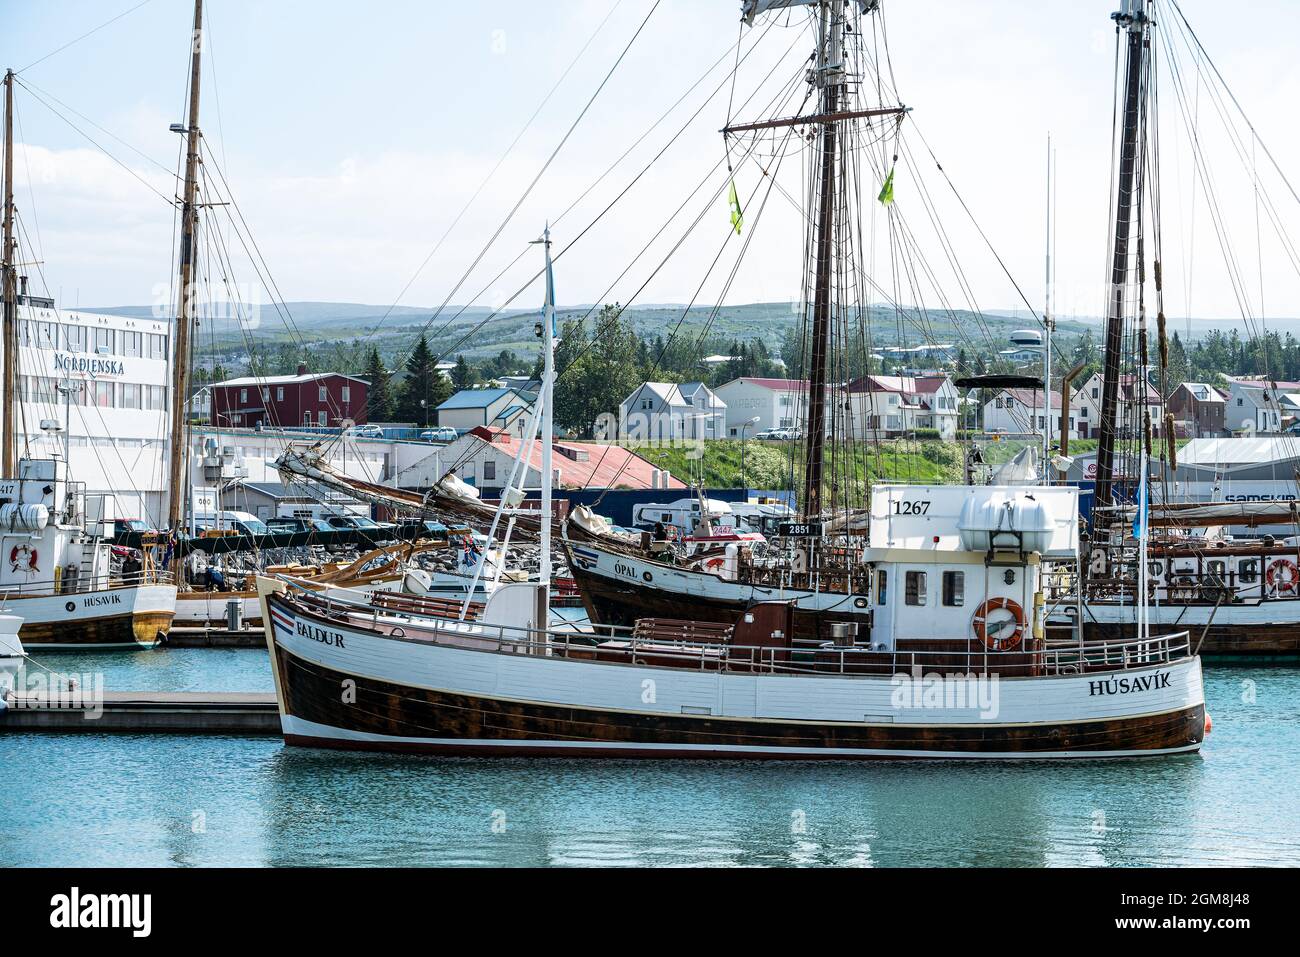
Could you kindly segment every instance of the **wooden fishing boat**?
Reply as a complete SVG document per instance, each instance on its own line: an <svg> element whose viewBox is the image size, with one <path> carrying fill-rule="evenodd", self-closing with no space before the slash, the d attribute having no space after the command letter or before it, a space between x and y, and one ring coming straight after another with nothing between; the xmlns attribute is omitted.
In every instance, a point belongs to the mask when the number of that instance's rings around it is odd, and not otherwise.
<svg viewBox="0 0 1300 957"><path fill-rule="evenodd" d="M1204 738L1206 719L1199 659L1191 653L1186 632L1099 642L1047 638L1041 576L1042 559L1077 548L1077 494L1075 489L892 486L878 489L871 512L874 547L862 556L873 586L868 629L840 628L830 640L802 637L795 625L797 601L782 597L752 603L730 623L642 617L630 628L602 626L580 636L549 630L537 613L539 585L509 583L472 609L369 601L293 588L281 580L258 579L285 741L292 745L457 755L672 758L861 759L904 758L978 759L1131 757L1197 751Z"/></svg>
<svg viewBox="0 0 1300 957"><path fill-rule="evenodd" d="M1189 653L1186 633L1145 641L1099 642L1037 652L1029 674L1021 652L887 652L856 644L801 649L790 638L788 602L757 604L732 626L708 628L693 622L646 619L633 630L610 629L597 645L532 628L533 586L507 585L489 599L480 619L459 621L388 612L331 601L328 593L286 593L284 584L261 578L284 739L289 745L469 756L803 759L959 758L972 759L1133 757L1196 751L1204 738L1205 713L1199 660Z"/></svg>
<svg viewBox="0 0 1300 957"><path fill-rule="evenodd" d="M334 562L311 566L295 565L269 566L261 572L270 577L288 576L308 587L334 585L362 591L402 589L407 574L406 563L426 547L418 543L396 543L369 551L350 562ZM241 620L244 625L262 626L262 614L255 585L228 591L188 588L178 593L176 607L175 624L202 627L220 625L227 621L229 602L238 601Z"/></svg>
<svg viewBox="0 0 1300 957"><path fill-rule="evenodd" d="M149 648L166 639L175 611L176 589L165 574L155 570L147 554L138 571L115 574L104 522L88 521L84 491L66 477L62 459L21 459L16 480L0 480L0 550L6 560L0 562L0 610L23 618L19 636L28 648L57 649Z"/></svg>
<svg viewBox="0 0 1300 957"><path fill-rule="evenodd" d="M1203 537L1169 532L1173 527L1230 521L1246 526L1295 521L1294 503L1236 503L1229 505L1210 504L1152 510L1152 523L1162 523L1167 536L1153 541L1148 552L1147 605L1154 625L1188 630L1203 656L1236 660L1282 662L1300 659L1300 538L1236 540L1217 536ZM1083 617L1084 635L1098 639L1114 638L1132 619L1138 592L1137 560L1132 541L1124 536L1121 521L1110 541L1093 546L1093 565Z"/></svg>

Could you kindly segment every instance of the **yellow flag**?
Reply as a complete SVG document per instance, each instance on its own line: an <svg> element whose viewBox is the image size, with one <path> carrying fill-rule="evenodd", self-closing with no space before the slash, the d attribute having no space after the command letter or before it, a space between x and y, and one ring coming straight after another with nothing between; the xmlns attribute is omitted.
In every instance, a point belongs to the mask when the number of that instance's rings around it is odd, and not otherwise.
<svg viewBox="0 0 1300 957"><path fill-rule="evenodd" d="M731 211L731 222L737 235L741 235L743 223L743 214L735 185L734 178L731 182L729 193L729 199Z"/></svg>

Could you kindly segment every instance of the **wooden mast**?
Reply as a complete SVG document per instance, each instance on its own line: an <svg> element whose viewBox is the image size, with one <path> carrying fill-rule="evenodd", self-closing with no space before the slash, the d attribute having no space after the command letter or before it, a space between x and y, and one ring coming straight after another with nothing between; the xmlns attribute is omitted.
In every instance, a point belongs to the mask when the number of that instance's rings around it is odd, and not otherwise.
<svg viewBox="0 0 1300 957"><path fill-rule="evenodd" d="M13 160L13 94L14 72L8 69L4 78L5 100L4 128L3 231L3 262L0 266L3 302L3 390L2 394L6 403L3 420L3 439L0 447L0 475L7 478L16 477L17 465L15 454L14 411L17 406L17 365L18 343L17 325L16 254L14 235Z"/></svg>
<svg viewBox="0 0 1300 957"><path fill-rule="evenodd" d="M1119 174L1117 189L1110 303L1107 321L1094 508L1104 508L1113 504L1115 440L1118 429L1118 390L1126 308L1131 237L1135 211L1134 200L1141 171L1139 165L1139 132L1143 120L1141 107L1144 84L1149 21L1143 9L1145 0L1124 0L1123 9L1112 15L1120 30L1127 30L1127 52ZM1108 523L1103 513L1098 513L1095 526L1103 527ZM1136 383L1135 387L1144 393L1145 383Z"/></svg>
<svg viewBox="0 0 1300 957"><path fill-rule="evenodd" d="M822 114L828 118L821 128L821 178L817 228L815 278L811 341L807 429L807 454L802 512L805 518L814 518L822 513L822 502L826 416L826 390L828 379L833 273L838 124L834 118L839 108L840 94L844 78L841 64L843 20L836 12L839 5L831 0L823 0L819 14L821 23L817 78L822 87Z"/></svg>
<svg viewBox="0 0 1300 957"><path fill-rule="evenodd" d="M195 0L188 121L186 129L187 145L179 267L178 310L175 331L169 472L169 529L180 530L188 485L186 467L188 448L185 417L190 377L190 329L193 319L195 244L197 221L196 199L200 136L199 120L202 32L202 0Z"/></svg>

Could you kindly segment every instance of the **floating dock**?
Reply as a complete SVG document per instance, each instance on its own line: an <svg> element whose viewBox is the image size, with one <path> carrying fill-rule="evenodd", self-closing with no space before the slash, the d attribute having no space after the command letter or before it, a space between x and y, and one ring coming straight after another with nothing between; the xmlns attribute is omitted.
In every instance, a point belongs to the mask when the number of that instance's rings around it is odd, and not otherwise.
<svg viewBox="0 0 1300 957"><path fill-rule="evenodd" d="M264 628L260 626L244 628L237 630L199 626L172 626L164 645L175 648L266 648Z"/></svg>
<svg viewBox="0 0 1300 957"><path fill-rule="evenodd" d="M232 734L280 734L280 720L274 693L162 692L105 692L98 701L77 708L19 695L10 698L9 707L0 712L0 733L21 731L38 732Z"/></svg>

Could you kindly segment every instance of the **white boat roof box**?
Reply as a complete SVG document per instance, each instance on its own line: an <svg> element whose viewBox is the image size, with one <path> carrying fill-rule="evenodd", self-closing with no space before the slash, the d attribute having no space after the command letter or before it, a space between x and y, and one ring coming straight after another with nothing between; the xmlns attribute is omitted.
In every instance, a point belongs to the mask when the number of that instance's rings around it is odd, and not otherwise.
<svg viewBox="0 0 1300 957"><path fill-rule="evenodd" d="M1018 551L1053 558L1075 557L1078 549L1078 488L1071 486L958 486L878 485L872 489L869 539L872 550L885 548L939 551Z"/></svg>

